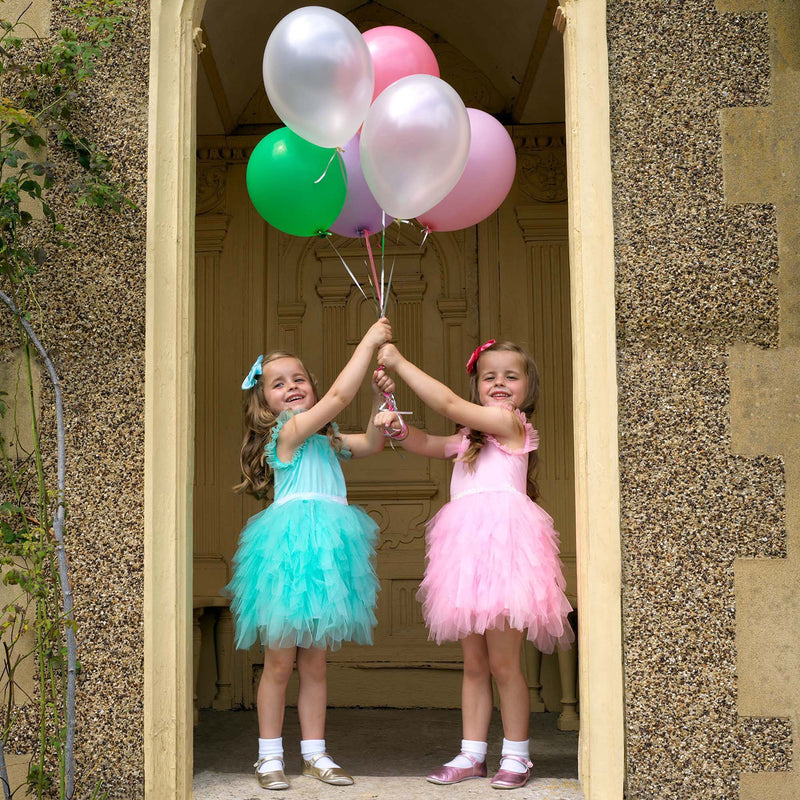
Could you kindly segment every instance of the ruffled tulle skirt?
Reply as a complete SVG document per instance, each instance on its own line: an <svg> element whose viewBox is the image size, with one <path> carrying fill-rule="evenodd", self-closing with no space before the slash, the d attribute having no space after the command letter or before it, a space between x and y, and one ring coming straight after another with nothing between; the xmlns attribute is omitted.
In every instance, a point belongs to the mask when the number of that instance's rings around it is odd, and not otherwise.
<svg viewBox="0 0 800 800"><path fill-rule="evenodd" d="M374 551L378 527L360 507L321 500L299 499L271 506L250 519L241 534L233 565L233 578L222 592L232 598L231 609L234 615L236 648L247 649L259 638L264 647L275 648L296 646L338 649L345 640L371 645L378 580L374 568Z"/></svg>
<svg viewBox="0 0 800 800"><path fill-rule="evenodd" d="M548 514L525 495L519 492L497 491L467 494L452 500L427 524L427 567L418 595L431 638L440 642L458 640L472 633L484 634L487 629L503 629L507 623L512 629L527 630L527 637L540 651L548 653L568 647L575 637L567 619L571 607L564 594L565 584L558 552L558 535Z"/></svg>

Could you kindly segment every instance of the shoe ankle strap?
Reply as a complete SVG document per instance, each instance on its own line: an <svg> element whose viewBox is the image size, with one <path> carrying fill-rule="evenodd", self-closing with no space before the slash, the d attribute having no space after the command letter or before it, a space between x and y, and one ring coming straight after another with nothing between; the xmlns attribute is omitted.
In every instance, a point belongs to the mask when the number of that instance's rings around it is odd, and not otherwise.
<svg viewBox="0 0 800 800"><path fill-rule="evenodd" d="M461 751L458 756L462 756L468 759L474 766L478 766L481 762L474 756L467 752Z"/></svg>
<svg viewBox="0 0 800 800"><path fill-rule="evenodd" d="M283 757L276 755L267 755L269 756L260 757L254 765L253 765L257 770L260 766L269 761L280 761L282 769L285 765Z"/></svg>
<svg viewBox="0 0 800 800"><path fill-rule="evenodd" d="M327 752L318 753L313 755L307 759L304 759L312 766L314 766L318 760L324 757L328 757L333 761L332 757Z"/></svg>
<svg viewBox="0 0 800 800"><path fill-rule="evenodd" d="M533 765L531 760L515 754L501 754L501 761L504 759L508 759L516 761L528 769L532 769Z"/></svg>

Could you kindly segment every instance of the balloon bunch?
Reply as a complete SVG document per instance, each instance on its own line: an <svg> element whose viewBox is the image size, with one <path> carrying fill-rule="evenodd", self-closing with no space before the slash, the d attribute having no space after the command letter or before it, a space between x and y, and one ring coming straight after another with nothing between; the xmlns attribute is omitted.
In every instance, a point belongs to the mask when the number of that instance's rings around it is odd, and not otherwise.
<svg viewBox="0 0 800 800"><path fill-rule="evenodd" d="M264 51L263 76L267 95L276 113L286 126L266 136L253 151L247 166L247 188L255 208L272 226L292 235L309 236L329 233L366 240L397 218L405 221L416 217L426 231L447 231L472 226L498 208L513 183L516 165L514 146L502 125L486 112L466 108L455 90L439 78L439 67L431 48L412 31L394 26L375 27L362 35L348 19L327 7L309 6L292 11L273 29Z"/></svg>
<svg viewBox="0 0 800 800"><path fill-rule="evenodd" d="M394 220L418 219L426 232L455 230L476 224L496 210L512 186L516 167L515 147L502 125L488 113L466 108L456 91L440 78L439 66L430 47L412 31L394 26L375 27L362 35L348 19L327 7L309 6L292 11L272 30L263 55L263 77L268 99L286 127L269 134L256 146L248 162L246 180L249 195L258 213L276 228L296 236L328 236L332 234L364 239L372 275L366 275L378 316L385 316L394 267L386 278L383 259L385 241L381 241L381 267L379 280L369 238ZM402 438L407 428L392 396L386 395L385 407L398 413ZM339 258L365 300L366 293L343 258Z"/></svg>

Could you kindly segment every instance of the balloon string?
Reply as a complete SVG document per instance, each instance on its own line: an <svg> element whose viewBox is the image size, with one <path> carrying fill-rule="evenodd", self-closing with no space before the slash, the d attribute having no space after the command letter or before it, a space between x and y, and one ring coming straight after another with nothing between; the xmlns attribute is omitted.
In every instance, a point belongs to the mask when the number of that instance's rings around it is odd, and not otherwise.
<svg viewBox="0 0 800 800"><path fill-rule="evenodd" d="M424 235L420 245L420 250L424 246L426 241L428 237L431 232L431 228L426 226L424 230Z"/></svg>
<svg viewBox="0 0 800 800"><path fill-rule="evenodd" d="M402 415L405 414L409 414L412 412L402 412L397 409L396 402L393 394L383 393L385 400L384 407L385 405L386 410L393 412L397 419L401 430L397 433L391 433L387 432L386 435L391 439L402 439L406 437L407 433L407 427Z"/></svg>
<svg viewBox="0 0 800 800"><path fill-rule="evenodd" d="M367 273L367 280L371 291L373 303L376 311L377 318L380 319L382 315L380 307L378 303L376 291L371 277ZM366 259L364 263L366 267Z"/></svg>
<svg viewBox="0 0 800 800"><path fill-rule="evenodd" d="M342 256L331 240L330 236L326 234L325 237L328 241L330 245L339 258L356 287L361 293L365 300L369 299L358 281Z"/></svg>
<svg viewBox="0 0 800 800"><path fill-rule="evenodd" d="M337 148L337 155L341 173L344 183L346 190L348 187L348 178L343 158L344 148Z"/></svg>
<svg viewBox="0 0 800 800"><path fill-rule="evenodd" d="M396 401L393 393L383 392L384 402L380 407L379 411L387 410L394 413L398 421L400 427L399 431L395 433L385 430L384 433L390 440L400 440L405 438L407 434L407 426L402 416L413 413L409 411L399 411L397 407ZM386 370L382 364L378 366L378 370ZM392 441L392 447L394 450L394 445Z"/></svg>
<svg viewBox="0 0 800 800"><path fill-rule="evenodd" d="M339 155L340 166L345 185L347 188L347 178L341 155L343 149L337 146L332 154L322 175L318 179L314 181L314 184L319 184L326 176L334 159Z"/></svg>
<svg viewBox="0 0 800 800"><path fill-rule="evenodd" d="M385 210L382 209L381 242L381 280L383 300L382 305L382 315L385 316L386 312L387 301L390 284L389 284L384 288L385 254L386 220L386 215Z"/></svg>
<svg viewBox="0 0 800 800"><path fill-rule="evenodd" d="M383 283L381 282L379 289L378 279L372 251L369 239L370 232L366 230L363 232L367 251L374 281L375 288L378 295L378 302L379 308L384 309L382 290L383 292Z"/></svg>
<svg viewBox="0 0 800 800"><path fill-rule="evenodd" d="M383 301L382 316L386 316L391 289L393 276L397 254L397 249L393 256L385 289ZM385 220L385 211L383 217L384 225L382 243L382 269L385 250L386 231ZM400 234L400 227L398 224L398 228L396 244L399 250Z"/></svg>

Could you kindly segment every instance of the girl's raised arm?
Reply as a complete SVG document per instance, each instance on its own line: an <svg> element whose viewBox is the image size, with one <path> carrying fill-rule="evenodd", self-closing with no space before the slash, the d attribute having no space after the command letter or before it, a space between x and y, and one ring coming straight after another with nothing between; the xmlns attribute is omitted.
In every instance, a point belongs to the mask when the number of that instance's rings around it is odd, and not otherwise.
<svg viewBox="0 0 800 800"><path fill-rule="evenodd" d="M281 431L280 457L283 461L288 453L289 460L297 447L307 438L319 430L336 417L353 399L368 369L375 350L390 339L392 335L390 323L385 317L372 325L359 343L349 360L325 395L314 405L304 413L296 415L284 425Z"/></svg>
<svg viewBox="0 0 800 800"><path fill-rule="evenodd" d="M459 434L447 436L432 435L413 426L407 425L407 435L400 439L395 439L395 442L414 454L441 459L447 458L450 454L446 452L448 445L457 446L461 438ZM388 431L392 433L398 433L400 429L395 412L389 411L383 411L375 416L374 423L376 428Z"/></svg>
<svg viewBox="0 0 800 800"><path fill-rule="evenodd" d="M431 409L461 425L497 436L506 437L517 437L521 429L521 425L511 409L498 406L487 407L473 403L462 398L446 386L424 372L404 357L394 345L386 343L380 348L378 356L379 362L397 374L420 398Z"/></svg>
<svg viewBox="0 0 800 800"><path fill-rule="evenodd" d="M395 385L393 380L384 370L379 368L374 371L371 383L373 394L373 401L368 424L365 433L351 434L343 434L342 439L345 446L350 449L353 458L360 458L376 454L384 448L386 438L383 432L375 426L374 419L384 401L384 394L392 395L395 390Z"/></svg>

